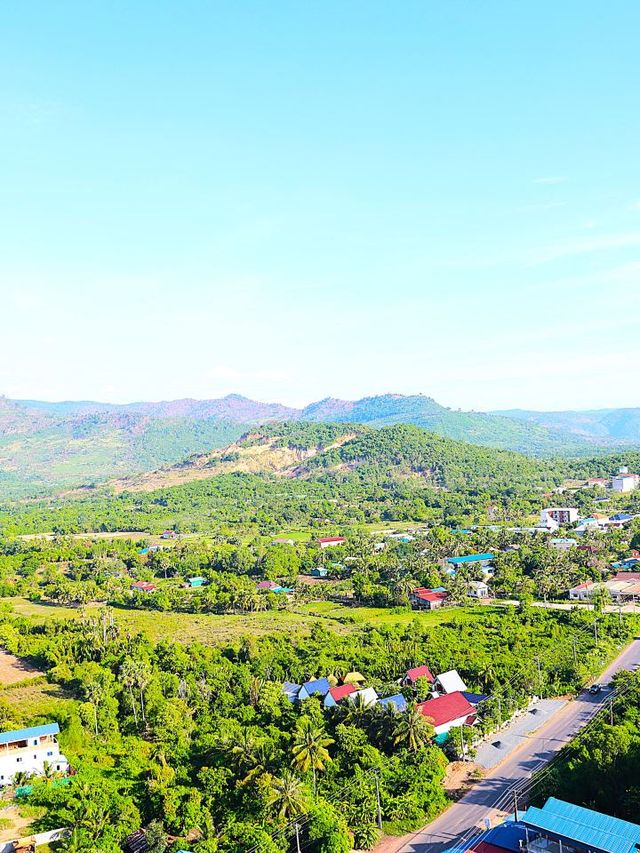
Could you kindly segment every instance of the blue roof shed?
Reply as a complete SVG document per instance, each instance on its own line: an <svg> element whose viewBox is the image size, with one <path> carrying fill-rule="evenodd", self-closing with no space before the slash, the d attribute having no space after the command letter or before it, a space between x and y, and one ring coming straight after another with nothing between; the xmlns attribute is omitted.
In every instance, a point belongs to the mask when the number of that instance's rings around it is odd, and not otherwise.
<svg viewBox="0 0 640 853"><path fill-rule="evenodd" d="M452 565L462 565L477 562L488 562L494 558L494 553L483 553L481 554L474 554L457 557L451 557L446 561Z"/></svg>
<svg viewBox="0 0 640 853"><path fill-rule="evenodd" d="M640 845L640 826L618 818L611 817L589 809L571 804L551 797L542 808L530 807L522 817L520 822L527 828L540 831L541 834L566 841L572 846L582 849L604 853L634 853Z"/></svg>

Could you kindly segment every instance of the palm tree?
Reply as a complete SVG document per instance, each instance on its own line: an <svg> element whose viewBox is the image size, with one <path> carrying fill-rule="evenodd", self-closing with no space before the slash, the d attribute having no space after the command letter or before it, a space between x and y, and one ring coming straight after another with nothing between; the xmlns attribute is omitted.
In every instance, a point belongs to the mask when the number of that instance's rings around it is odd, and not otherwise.
<svg viewBox="0 0 640 853"><path fill-rule="evenodd" d="M429 718L424 716L415 704L411 704L402 719L398 724L395 730L394 744L404 744L411 752L416 752L424 746L431 738L434 730Z"/></svg>
<svg viewBox="0 0 640 853"><path fill-rule="evenodd" d="M284 821L288 821L292 818L303 813L306 805L303 786L299 778L290 770L286 770L280 779L274 777L271 782L266 805L275 807L279 818Z"/></svg>
<svg viewBox="0 0 640 853"><path fill-rule="evenodd" d="M313 771L313 788L315 796L317 781L317 772L324 770L325 763L332 760L326 747L334 743L333 739L329 738L321 728L316 727L310 717L303 717L298 722L296 729L292 751L295 766L303 772Z"/></svg>

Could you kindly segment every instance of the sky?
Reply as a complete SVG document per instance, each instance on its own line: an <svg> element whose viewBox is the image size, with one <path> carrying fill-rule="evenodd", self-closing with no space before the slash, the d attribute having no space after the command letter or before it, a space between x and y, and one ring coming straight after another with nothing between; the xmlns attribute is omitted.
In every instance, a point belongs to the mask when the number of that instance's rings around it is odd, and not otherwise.
<svg viewBox="0 0 640 853"><path fill-rule="evenodd" d="M216 397L229 393L299 405L328 396L352 399L379 393L426 393L448 406L479 409L638 406L640 303L640 5L634 0L538 0L534 3L412 0L294 0L135 0L23 0L2 5L0 40L0 393L15 398L126 401Z"/></svg>

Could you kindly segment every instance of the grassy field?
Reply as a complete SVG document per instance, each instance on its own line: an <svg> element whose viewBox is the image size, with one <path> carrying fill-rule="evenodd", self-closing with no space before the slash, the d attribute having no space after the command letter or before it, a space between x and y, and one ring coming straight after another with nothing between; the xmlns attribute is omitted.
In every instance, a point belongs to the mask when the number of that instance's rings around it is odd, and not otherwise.
<svg viewBox="0 0 640 853"><path fill-rule="evenodd" d="M186 643L196 641L206 644L222 644L236 641L247 635L260 635L282 632L289 634L308 634L313 624L319 620L326 621L337 631L344 632L346 627L338 621L310 613L283 611L274 611L237 615L187 614L140 610L117 609L114 610L117 622L129 632L142 632L154 640L172 638ZM55 618L81 618L81 609L36 603L20 598L1 600L10 603L15 614L29 617L39 622ZM90 615L99 612L99 606L89 606L84 611Z"/></svg>
<svg viewBox="0 0 640 853"><path fill-rule="evenodd" d="M340 633L348 633L366 625L378 626L405 625L417 622L421 625L434 625L454 618L476 618L492 609L488 607L450 608L427 612L367 607L351 607L323 601L301 605L292 611L271 611L238 615L188 614L141 610L115 609L116 620L126 631L143 633L153 640L169 638L187 643L195 641L210 645L233 643L248 635L256 636L280 632L299 635L308 634L314 625L320 622L327 627ZM0 600L10 605L16 614L41 622L54 618L77 619L81 617L81 609L32 602L22 598ZM96 614L101 608L97 605L85 608L85 613Z"/></svg>

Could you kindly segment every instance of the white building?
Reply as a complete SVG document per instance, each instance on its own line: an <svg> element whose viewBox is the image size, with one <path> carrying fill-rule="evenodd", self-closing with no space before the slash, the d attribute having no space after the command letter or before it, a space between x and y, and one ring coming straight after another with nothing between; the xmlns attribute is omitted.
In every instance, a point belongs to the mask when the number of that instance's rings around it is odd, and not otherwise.
<svg viewBox="0 0 640 853"><path fill-rule="evenodd" d="M456 669L452 670L439 675L438 675L435 681L435 689L444 694L449 694L457 692L466 692L467 688Z"/></svg>
<svg viewBox="0 0 640 853"><path fill-rule="evenodd" d="M570 550L577 545L577 540L572 538L557 538L550 541L550 546L555 549L561 551L566 551Z"/></svg>
<svg viewBox="0 0 640 853"><path fill-rule="evenodd" d="M67 773L69 766L66 757L61 754L56 738L60 730L57 722L20 730L16 730L0 733L0 788L11 784L16 773L23 772L30 774L42 775L46 764L50 765L53 771Z"/></svg>
<svg viewBox="0 0 640 853"><path fill-rule="evenodd" d="M357 702L366 707L370 707L376 704L379 698L377 693L374 688L368 687L370 688L364 688L348 694L347 701L353 703Z"/></svg>
<svg viewBox="0 0 640 853"><path fill-rule="evenodd" d="M470 597L481 599L489 597L489 589L487 584L483 581L471 580L468 585L468 593Z"/></svg>
<svg viewBox="0 0 640 853"><path fill-rule="evenodd" d="M629 473L628 468L624 466L619 469L619 473L612 478L612 490L623 493L630 492L636 489L638 486L640 478L635 474Z"/></svg>
<svg viewBox="0 0 640 853"><path fill-rule="evenodd" d="M560 526L571 524L577 521L579 517L579 512L577 508L567 507L552 507L541 510L540 515L540 526L549 528L553 530Z"/></svg>

